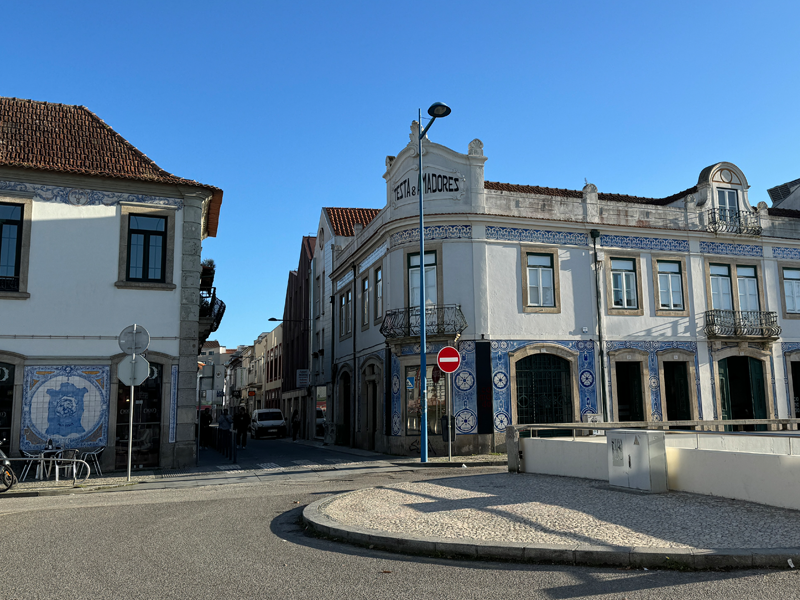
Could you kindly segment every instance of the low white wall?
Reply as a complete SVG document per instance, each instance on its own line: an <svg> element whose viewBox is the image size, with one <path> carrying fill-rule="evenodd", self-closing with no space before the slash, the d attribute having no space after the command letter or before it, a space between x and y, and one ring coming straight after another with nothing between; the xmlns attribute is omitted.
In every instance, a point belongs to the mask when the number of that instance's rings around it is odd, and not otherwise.
<svg viewBox="0 0 800 600"><path fill-rule="evenodd" d="M800 510L800 456L775 454L768 454L667 447L668 478L669 490L683 491L743 500L775 506Z"/></svg>
<svg viewBox="0 0 800 600"><path fill-rule="evenodd" d="M608 464L606 442L606 438L601 436L572 439L544 438L524 438L520 440L523 453L522 471L528 473L556 475L603 480L608 481Z"/></svg>

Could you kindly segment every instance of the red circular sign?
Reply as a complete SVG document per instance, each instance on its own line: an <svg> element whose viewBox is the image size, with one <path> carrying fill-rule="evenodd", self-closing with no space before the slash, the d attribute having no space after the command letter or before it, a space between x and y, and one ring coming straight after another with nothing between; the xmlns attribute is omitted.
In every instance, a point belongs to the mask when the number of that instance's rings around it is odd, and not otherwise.
<svg viewBox="0 0 800 600"><path fill-rule="evenodd" d="M437 356L437 365L444 373L451 373L457 370L461 363L461 357L459 352L454 347L446 346L440 350Z"/></svg>

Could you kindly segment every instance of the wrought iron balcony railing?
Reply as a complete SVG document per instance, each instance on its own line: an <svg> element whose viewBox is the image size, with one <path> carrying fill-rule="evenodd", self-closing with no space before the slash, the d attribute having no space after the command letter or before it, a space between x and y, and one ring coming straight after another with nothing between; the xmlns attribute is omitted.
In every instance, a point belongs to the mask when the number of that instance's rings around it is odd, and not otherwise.
<svg viewBox="0 0 800 600"><path fill-rule="evenodd" d="M19 277L14 277L2 276L0 279L0 291L15 292L19 291Z"/></svg>
<svg viewBox="0 0 800 600"><path fill-rule="evenodd" d="M762 229L757 215L736 210L715 208L707 211L707 230L716 233L728 233L750 235L758 236L762 234Z"/></svg>
<svg viewBox="0 0 800 600"><path fill-rule="evenodd" d="M425 309L426 335L431 336L453 336L458 335L466 329L467 323L459 305L430 305ZM420 307L409 307L407 308L386 310L380 331L388 339L394 339L420 336Z"/></svg>
<svg viewBox="0 0 800 600"><path fill-rule="evenodd" d="M708 337L742 337L777 338L781 335L781 328L777 323L777 316L776 312L755 311L718 310L705 311L705 332Z"/></svg>
<svg viewBox="0 0 800 600"><path fill-rule="evenodd" d="M207 290L200 290L200 319L211 319L211 323L210 332L216 332L222 319L226 308L225 303L216 297L216 288L212 287Z"/></svg>

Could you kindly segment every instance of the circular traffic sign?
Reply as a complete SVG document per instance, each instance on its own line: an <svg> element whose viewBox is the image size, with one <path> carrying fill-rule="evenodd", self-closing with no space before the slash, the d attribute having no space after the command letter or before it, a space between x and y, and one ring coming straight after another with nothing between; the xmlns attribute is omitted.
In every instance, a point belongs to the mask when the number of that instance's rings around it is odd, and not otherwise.
<svg viewBox="0 0 800 600"><path fill-rule="evenodd" d="M457 370L461 363L461 357L459 352L454 347L446 346L440 350L437 356L437 364L440 370L446 373L451 373Z"/></svg>
<svg viewBox="0 0 800 600"><path fill-rule="evenodd" d="M150 336L146 329L140 325L132 325L125 328L120 334L118 338L119 346L123 353L128 354L141 354L148 348L150 341Z"/></svg>

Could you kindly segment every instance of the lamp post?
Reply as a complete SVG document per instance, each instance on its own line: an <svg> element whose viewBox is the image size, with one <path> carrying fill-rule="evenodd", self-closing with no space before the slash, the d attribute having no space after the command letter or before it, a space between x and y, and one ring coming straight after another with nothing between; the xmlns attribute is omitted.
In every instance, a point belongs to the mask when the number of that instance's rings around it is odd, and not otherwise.
<svg viewBox="0 0 800 600"><path fill-rule="evenodd" d="M423 182L422 159L422 141L435 120L440 117L446 117L451 113L451 109L445 103L437 102L429 106L428 113L432 118L424 130L420 129L418 143L419 175L418 184L419 206L419 221L420 255L419 259L420 305L420 366L421 438L420 449L422 463L428 462L427 392L426 381L427 370L426 359L426 320L425 307L426 303L425 292L424 222L423 211ZM421 110L418 110L418 123L421 128Z"/></svg>

